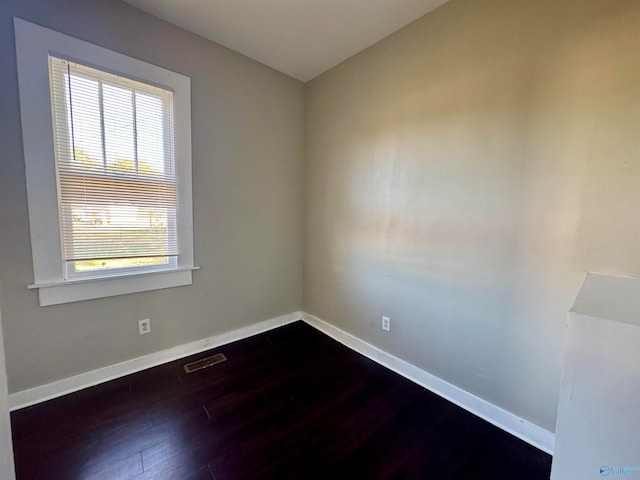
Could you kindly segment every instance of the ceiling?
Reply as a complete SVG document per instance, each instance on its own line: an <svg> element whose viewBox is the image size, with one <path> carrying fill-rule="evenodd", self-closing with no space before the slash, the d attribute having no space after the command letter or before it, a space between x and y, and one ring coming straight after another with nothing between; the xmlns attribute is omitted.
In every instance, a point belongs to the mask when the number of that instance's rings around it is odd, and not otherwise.
<svg viewBox="0 0 640 480"><path fill-rule="evenodd" d="M332 67L441 5L448 0L124 0L134 6L236 51L300 80L307 81Z"/></svg>

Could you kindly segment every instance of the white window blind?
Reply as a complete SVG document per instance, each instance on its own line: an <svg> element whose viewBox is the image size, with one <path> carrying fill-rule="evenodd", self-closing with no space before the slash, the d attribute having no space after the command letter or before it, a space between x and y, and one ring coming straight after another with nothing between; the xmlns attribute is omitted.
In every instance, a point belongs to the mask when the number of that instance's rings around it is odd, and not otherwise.
<svg viewBox="0 0 640 480"><path fill-rule="evenodd" d="M177 227L177 188L173 138L173 95L171 91L58 58L49 55L49 67L63 260L73 266L72 272L104 270L119 268L142 268L166 265L179 254Z"/></svg>

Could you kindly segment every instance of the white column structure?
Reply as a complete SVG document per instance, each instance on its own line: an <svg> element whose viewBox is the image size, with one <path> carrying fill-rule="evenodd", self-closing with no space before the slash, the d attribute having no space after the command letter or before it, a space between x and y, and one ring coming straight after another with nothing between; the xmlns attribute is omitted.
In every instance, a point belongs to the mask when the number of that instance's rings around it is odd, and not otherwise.
<svg viewBox="0 0 640 480"><path fill-rule="evenodd" d="M596 274L588 274L568 318L568 327L564 369L561 384L556 430L556 441L551 476L551 480L579 480L629 478L640 478L640 279Z"/></svg>
<svg viewBox="0 0 640 480"><path fill-rule="evenodd" d="M8 404L8 394L3 335L2 328L1 311L0 314L0 480L11 480L15 479L15 473L11 433L11 429Z"/></svg>

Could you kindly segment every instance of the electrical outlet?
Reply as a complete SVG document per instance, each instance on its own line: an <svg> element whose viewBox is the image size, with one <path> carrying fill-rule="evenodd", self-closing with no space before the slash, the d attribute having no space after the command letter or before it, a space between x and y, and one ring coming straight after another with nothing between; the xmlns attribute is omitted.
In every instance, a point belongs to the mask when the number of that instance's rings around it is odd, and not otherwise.
<svg viewBox="0 0 640 480"><path fill-rule="evenodd" d="M150 319L142 319L144 320L139 320L138 324L139 328L139 335L142 335L147 334L151 332L150 321Z"/></svg>
<svg viewBox="0 0 640 480"><path fill-rule="evenodd" d="M390 325L391 321L390 317L384 316L382 316L382 329L385 331L390 331Z"/></svg>

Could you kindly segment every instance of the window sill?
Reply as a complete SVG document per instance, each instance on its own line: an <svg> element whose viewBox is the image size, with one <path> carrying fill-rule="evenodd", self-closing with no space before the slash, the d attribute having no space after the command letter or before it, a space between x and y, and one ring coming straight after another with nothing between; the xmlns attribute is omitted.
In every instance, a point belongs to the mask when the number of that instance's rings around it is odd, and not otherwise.
<svg viewBox="0 0 640 480"><path fill-rule="evenodd" d="M45 282L40 282L28 285L28 289L39 289L40 306L46 306L120 295L188 285L192 284L192 271L200 268L195 266L193 267L180 267L176 269L144 272L107 277L93 277L68 280L57 280Z"/></svg>

